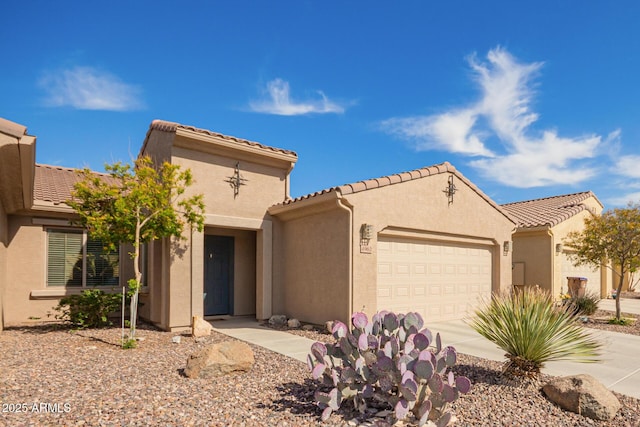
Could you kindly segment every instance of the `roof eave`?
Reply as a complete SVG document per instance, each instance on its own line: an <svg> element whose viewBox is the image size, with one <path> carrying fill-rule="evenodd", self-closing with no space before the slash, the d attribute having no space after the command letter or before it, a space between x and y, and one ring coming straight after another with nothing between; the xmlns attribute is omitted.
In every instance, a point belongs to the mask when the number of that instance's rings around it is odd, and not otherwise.
<svg viewBox="0 0 640 427"><path fill-rule="evenodd" d="M178 127L175 132L176 136L181 136L193 140L202 141L223 148L247 153L253 156L263 157L278 160L293 165L297 160L297 155L253 146L240 144L230 141L216 135L210 135L184 128ZM173 145L180 146L179 140L175 140Z"/></svg>

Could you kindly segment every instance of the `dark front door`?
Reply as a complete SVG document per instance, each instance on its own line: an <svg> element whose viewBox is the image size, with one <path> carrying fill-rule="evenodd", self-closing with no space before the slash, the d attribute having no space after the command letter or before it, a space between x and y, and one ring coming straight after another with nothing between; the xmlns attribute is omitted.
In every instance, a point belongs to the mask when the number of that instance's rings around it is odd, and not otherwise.
<svg viewBox="0 0 640 427"><path fill-rule="evenodd" d="M204 284L204 316L232 314L233 255L234 243L234 237L205 235Z"/></svg>

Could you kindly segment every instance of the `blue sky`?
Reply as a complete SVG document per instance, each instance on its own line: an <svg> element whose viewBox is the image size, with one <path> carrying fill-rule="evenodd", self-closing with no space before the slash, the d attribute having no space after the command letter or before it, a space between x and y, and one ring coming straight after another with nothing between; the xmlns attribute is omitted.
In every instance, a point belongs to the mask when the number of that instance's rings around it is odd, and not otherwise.
<svg viewBox="0 0 640 427"><path fill-rule="evenodd" d="M27 126L30 134L37 136L37 163L102 170L105 162L128 161L137 154L152 119L173 121L296 151L300 158L292 174L291 192L294 197L325 188L449 161L499 204L592 189L607 208L640 200L640 3L635 1L547 1L531 2L493 1L408 2L266 1L164 1L104 2L3 0L0 8L5 24L0 27L0 116Z"/></svg>

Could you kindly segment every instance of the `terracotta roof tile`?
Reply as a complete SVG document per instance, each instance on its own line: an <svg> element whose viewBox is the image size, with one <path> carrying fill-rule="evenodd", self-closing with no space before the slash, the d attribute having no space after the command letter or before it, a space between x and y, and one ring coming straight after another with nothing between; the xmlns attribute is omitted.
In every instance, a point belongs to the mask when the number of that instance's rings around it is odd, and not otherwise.
<svg viewBox="0 0 640 427"><path fill-rule="evenodd" d="M543 226L548 226L552 227L589 208L582 202L590 197L595 197L594 193L588 191L583 192L538 199L505 204L501 206L516 220L519 228L529 228Z"/></svg>
<svg viewBox="0 0 640 427"><path fill-rule="evenodd" d="M268 146L255 142L235 137L222 134L204 129L197 128L193 126L183 125L178 123L160 120L154 120L151 124L144 140L141 152L143 152L150 134L154 130L166 132L176 132L177 129L183 129L206 135L214 136L232 142L239 144L253 147L268 151L290 155L297 157L297 155L294 151Z"/></svg>
<svg viewBox="0 0 640 427"><path fill-rule="evenodd" d="M507 218L515 224L517 222L511 216L464 176L456 170L456 168L448 162L445 162L440 164L411 171L385 176L380 178L367 180L345 185L334 187L286 201L273 206L281 206L294 205L299 202L324 194L334 192L338 192L343 195L369 190L376 188L397 184L408 181L422 178L447 172L455 174L456 176Z"/></svg>
<svg viewBox="0 0 640 427"><path fill-rule="evenodd" d="M81 170L77 169L46 165L35 164L34 191L34 202L44 202L56 205L66 204L64 203L70 199L74 184L82 180ZM97 173L95 174L109 179L109 175Z"/></svg>

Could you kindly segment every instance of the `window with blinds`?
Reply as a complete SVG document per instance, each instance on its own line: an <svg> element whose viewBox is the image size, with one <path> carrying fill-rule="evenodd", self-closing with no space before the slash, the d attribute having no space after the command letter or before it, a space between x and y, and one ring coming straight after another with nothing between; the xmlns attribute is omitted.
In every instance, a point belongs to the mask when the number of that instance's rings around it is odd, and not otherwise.
<svg viewBox="0 0 640 427"><path fill-rule="evenodd" d="M81 230L59 229L51 229L46 232L48 237L47 251L47 286L87 287L104 286L119 286L119 250L112 252L106 250L102 242L88 238L87 233Z"/></svg>

